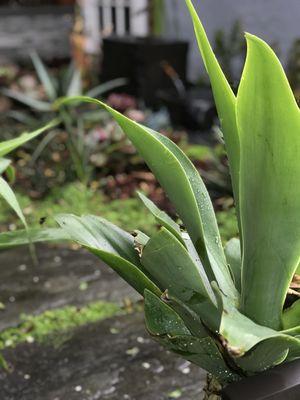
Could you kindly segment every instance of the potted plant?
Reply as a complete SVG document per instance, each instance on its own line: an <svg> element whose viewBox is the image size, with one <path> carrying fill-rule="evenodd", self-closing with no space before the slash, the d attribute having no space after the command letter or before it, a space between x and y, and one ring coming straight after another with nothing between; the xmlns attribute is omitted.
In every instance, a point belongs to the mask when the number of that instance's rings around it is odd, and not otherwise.
<svg viewBox="0 0 300 400"><path fill-rule="evenodd" d="M298 266L300 241L300 162L300 112L280 62L267 44L255 36L247 34L247 57L237 97L232 91L213 53L202 25L190 0L186 0L194 25L201 53L210 78L226 144L241 238L233 238L223 248L212 204L201 178L191 162L175 144L164 136L129 119L98 100L85 97L62 100L61 103L80 100L95 103L107 110L116 120L143 157L172 201L185 228L183 229L141 193L140 198L162 228L150 238L140 231L129 234L100 217L90 216L59 215L57 220L63 231L71 238L100 258L116 271L145 298L145 319L147 329L152 337L168 349L206 370L209 374L206 398L215 399L223 397L232 400L242 397L252 399L300 399L299 380L300 337L299 315L300 311Z"/></svg>

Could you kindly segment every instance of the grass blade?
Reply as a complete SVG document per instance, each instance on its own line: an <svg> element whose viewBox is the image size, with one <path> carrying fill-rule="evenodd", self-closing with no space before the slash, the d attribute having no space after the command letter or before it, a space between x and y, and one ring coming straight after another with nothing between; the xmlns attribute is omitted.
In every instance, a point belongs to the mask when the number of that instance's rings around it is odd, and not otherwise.
<svg viewBox="0 0 300 400"><path fill-rule="evenodd" d="M9 140L2 142L0 142L0 157L2 157L6 155L22 145L38 136L44 132L49 129L51 129L61 123L59 119L54 119L49 123L41 128L29 133L24 133L18 137L14 139Z"/></svg>
<svg viewBox="0 0 300 400"><path fill-rule="evenodd" d="M52 111L52 104L44 101L37 100L20 92L4 88L1 88L1 93L12 99L13 99L37 111L43 112L47 112Z"/></svg>
<svg viewBox="0 0 300 400"><path fill-rule="evenodd" d="M49 99L49 100L54 101L57 97L56 89L51 77L45 65L42 61L41 59L35 51L34 51L30 53L30 54L33 64L36 70L38 76L42 84Z"/></svg>

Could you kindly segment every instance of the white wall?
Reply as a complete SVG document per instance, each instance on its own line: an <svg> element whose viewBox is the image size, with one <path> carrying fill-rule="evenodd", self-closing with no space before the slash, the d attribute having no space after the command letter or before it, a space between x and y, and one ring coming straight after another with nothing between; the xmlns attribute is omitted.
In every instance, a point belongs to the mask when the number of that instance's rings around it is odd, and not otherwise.
<svg viewBox="0 0 300 400"><path fill-rule="evenodd" d="M214 32L220 28L226 30L230 29L235 20L239 19L242 23L244 30L257 35L270 43L278 43L280 50L280 57L285 63L288 51L294 39L300 37L300 0L194 0L194 4L199 12L200 17L205 27L209 37L212 40L214 36ZM193 79L199 77L199 72L203 71L202 66L194 38L191 22L185 4L185 0L166 0L167 4L167 35L170 36L189 40L191 44L190 61L190 78Z"/></svg>

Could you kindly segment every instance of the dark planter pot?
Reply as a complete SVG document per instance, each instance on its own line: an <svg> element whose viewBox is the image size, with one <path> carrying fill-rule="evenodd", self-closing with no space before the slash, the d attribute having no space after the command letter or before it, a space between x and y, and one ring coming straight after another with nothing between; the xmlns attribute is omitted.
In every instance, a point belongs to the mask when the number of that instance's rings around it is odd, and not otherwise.
<svg viewBox="0 0 300 400"><path fill-rule="evenodd" d="M213 99L212 92L210 87L188 87L185 93L180 95L175 89L163 90L159 90L159 98L163 104L167 107L173 125L180 128L183 127L193 131L206 131L210 129L213 124L217 114Z"/></svg>
<svg viewBox="0 0 300 400"><path fill-rule="evenodd" d="M237 383L229 385L225 388L222 395L224 400L300 400L300 359L274 368L258 375L244 379Z"/></svg>
<svg viewBox="0 0 300 400"><path fill-rule="evenodd" d="M173 82L166 74L163 67L163 63L167 63L174 68L184 85L186 81L188 43L183 41L177 41L160 38L148 37L143 38L130 36L124 37L115 36L104 39L103 44L102 80L105 81L121 77L129 78L129 88L130 93L143 99L147 106L154 107L158 105L157 94L159 90L167 90L173 88Z"/></svg>

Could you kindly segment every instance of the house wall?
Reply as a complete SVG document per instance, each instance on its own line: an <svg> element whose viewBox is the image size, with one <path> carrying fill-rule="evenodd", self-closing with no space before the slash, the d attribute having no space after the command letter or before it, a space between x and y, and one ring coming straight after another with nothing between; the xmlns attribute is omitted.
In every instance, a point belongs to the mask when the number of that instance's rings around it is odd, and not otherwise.
<svg viewBox="0 0 300 400"><path fill-rule="evenodd" d="M194 0L194 4L199 12L202 21L208 33L208 37L212 40L216 30L221 29L228 31L232 25L236 20L240 20L245 31L258 35L269 43L276 43L280 50L279 56L285 64L287 59L287 55L293 41L300 36L300 0ZM197 48L190 19L185 4L185 0L166 0L167 5L166 26L166 35L168 36L186 39L191 43L190 60L190 68L189 75L191 79L197 79L203 71L203 65L200 59Z"/></svg>
<svg viewBox="0 0 300 400"><path fill-rule="evenodd" d="M56 58L66 58L70 53L69 35L72 29L73 23L73 11L72 7L65 7L59 6L50 7L26 7L17 9L0 7L0 60L11 59L15 60L28 58L29 51L35 49L43 59L49 60Z"/></svg>

